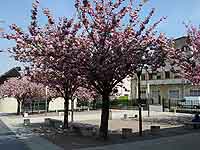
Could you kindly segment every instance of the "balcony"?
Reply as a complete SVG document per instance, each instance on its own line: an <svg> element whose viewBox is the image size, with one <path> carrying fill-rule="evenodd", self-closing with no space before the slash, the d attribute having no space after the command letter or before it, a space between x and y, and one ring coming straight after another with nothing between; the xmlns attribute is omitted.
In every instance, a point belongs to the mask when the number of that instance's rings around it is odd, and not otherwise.
<svg viewBox="0 0 200 150"><path fill-rule="evenodd" d="M183 79L165 79L163 80L146 80L148 81L145 80L141 81L141 85L147 85L145 84L154 85L165 85L180 84L184 84L189 83L185 80Z"/></svg>

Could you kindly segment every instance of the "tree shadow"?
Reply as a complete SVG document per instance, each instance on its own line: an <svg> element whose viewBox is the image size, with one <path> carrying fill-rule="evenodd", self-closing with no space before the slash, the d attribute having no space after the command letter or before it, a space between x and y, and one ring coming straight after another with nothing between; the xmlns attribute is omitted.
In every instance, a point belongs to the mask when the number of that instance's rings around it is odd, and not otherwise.
<svg viewBox="0 0 200 150"><path fill-rule="evenodd" d="M143 136L139 136L139 134L137 133L133 133L126 138L122 138L121 134L122 134L120 130L113 131L109 131L109 137L106 141L99 139L97 135L93 136L84 136L78 133L72 132L70 132L66 130L47 127L44 123L33 123L29 128L31 131L59 146L68 149L73 149L84 148L100 146L115 144L119 144L132 142L148 140L156 139L164 137L170 137L174 136L199 132L199 129L194 129L191 127L182 126L160 129L160 131L156 133L152 133L150 129L146 130L143 131ZM157 122L167 121L164 118ZM177 123L179 125L182 123L184 123L181 119L181 122ZM185 119L189 119L187 116Z"/></svg>

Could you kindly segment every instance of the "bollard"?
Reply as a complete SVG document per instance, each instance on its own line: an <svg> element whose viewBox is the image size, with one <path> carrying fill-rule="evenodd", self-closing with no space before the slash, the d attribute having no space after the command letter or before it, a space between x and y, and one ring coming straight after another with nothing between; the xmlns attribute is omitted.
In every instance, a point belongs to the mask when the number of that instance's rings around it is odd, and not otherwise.
<svg viewBox="0 0 200 150"><path fill-rule="evenodd" d="M127 114L124 114L124 118L122 118L126 120L127 118Z"/></svg>
<svg viewBox="0 0 200 150"><path fill-rule="evenodd" d="M23 117L28 117L28 113L23 113Z"/></svg>
<svg viewBox="0 0 200 150"><path fill-rule="evenodd" d="M155 135L153 134L158 134L160 131L160 126L152 126L150 127L151 131L151 134Z"/></svg>
<svg viewBox="0 0 200 150"><path fill-rule="evenodd" d="M174 110L174 114L176 114L177 108L175 106Z"/></svg>

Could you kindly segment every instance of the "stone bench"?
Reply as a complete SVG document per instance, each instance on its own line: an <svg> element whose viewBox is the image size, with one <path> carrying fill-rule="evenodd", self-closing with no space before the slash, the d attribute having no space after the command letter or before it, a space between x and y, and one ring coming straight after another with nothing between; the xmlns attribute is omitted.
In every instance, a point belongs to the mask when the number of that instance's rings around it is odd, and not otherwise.
<svg viewBox="0 0 200 150"><path fill-rule="evenodd" d="M63 122L60 120L49 118L45 118L45 120L44 121L46 125L54 128L62 128L63 126Z"/></svg>
<svg viewBox="0 0 200 150"><path fill-rule="evenodd" d="M44 121L45 125L50 126L50 119L52 118L45 118Z"/></svg>
<svg viewBox="0 0 200 150"><path fill-rule="evenodd" d="M75 123L71 125L72 130L76 131L75 132L84 136L92 136L96 135L98 130L98 126L94 125L86 124Z"/></svg>
<svg viewBox="0 0 200 150"><path fill-rule="evenodd" d="M150 128L151 134L158 134L160 131L160 126L151 126Z"/></svg>
<svg viewBox="0 0 200 150"><path fill-rule="evenodd" d="M122 138L126 138L132 135L132 128L122 128Z"/></svg>
<svg viewBox="0 0 200 150"><path fill-rule="evenodd" d="M139 115L128 116L128 114L124 114L123 116L124 117L120 119L122 120L126 120L131 119L132 120L137 118L138 116Z"/></svg>
<svg viewBox="0 0 200 150"><path fill-rule="evenodd" d="M132 120L135 119L139 118L138 117L138 115L133 115L135 116L129 116L128 118Z"/></svg>

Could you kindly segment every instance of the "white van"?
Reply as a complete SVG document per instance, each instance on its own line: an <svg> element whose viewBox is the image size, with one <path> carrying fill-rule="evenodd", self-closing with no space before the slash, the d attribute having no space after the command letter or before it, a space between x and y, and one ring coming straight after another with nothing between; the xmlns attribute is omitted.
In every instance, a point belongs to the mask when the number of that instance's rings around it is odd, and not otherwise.
<svg viewBox="0 0 200 150"><path fill-rule="evenodd" d="M179 102L179 106L181 107L188 108L193 108L197 109L198 108L199 110L200 106L200 96L186 96L188 97L184 97L184 99Z"/></svg>

